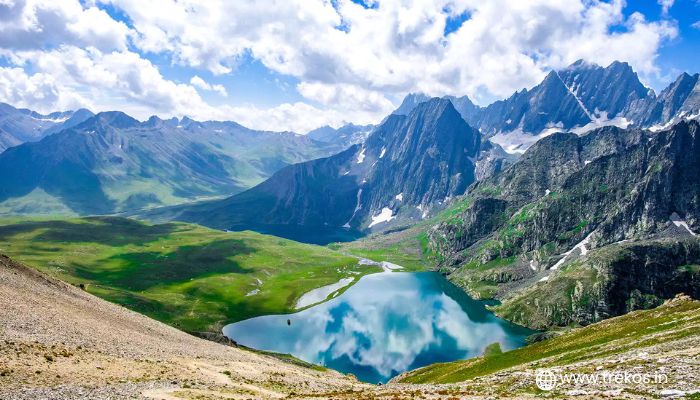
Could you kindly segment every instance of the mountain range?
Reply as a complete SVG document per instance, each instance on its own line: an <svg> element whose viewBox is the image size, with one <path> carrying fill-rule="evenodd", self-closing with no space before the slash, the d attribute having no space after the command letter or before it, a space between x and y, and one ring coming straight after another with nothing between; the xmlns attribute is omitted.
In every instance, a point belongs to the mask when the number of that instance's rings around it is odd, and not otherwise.
<svg viewBox="0 0 700 400"><path fill-rule="evenodd" d="M27 141L0 153L0 213L67 214L100 214L187 202L203 198L230 195L256 185L284 166L335 153L345 145L318 142L308 137L287 132L267 132L251 130L233 122L198 122L188 118L164 120L154 116L143 123L121 112L106 112L93 115L85 110L56 116L49 122L33 113L18 110L5 118L6 133L29 129L35 136L14 134L13 139ZM89 117L79 123L78 118ZM65 120L59 126L56 120Z"/></svg>
<svg viewBox="0 0 700 400"><path fill-rule="evenodd" d="M154 117L142 123L120 112L93 114L86 110L46 115L2 106L2 135L7 146L16 145L0 154L0 213L68 213L83 214L125 212L227 196L233 197L170 209L160 214L223 228L250 224L344 228L363 231L388 228L401 223L422 220L444 206L446 199L463 194L472 182L489 178L513 163L531 144L558 131L581 133L600 126L611 125L659 130L700 114L700 76L684 74L658 95L643 85L628 63L614 62L606 68L580 61L563 70L551 71L540 84L482 108L465 97L444 96L440 102L421 94L409 94L398 109L376 126L321 127L304 135L254 131L233 122L197 122L188 118L165 120Z"/></svg>
<svg viewBox="0 0 700 400"><path fill-rule="evenodd" d="M18 109L8 104L0 103L0 153L10 147L16 146L26 142L36 141L48 135L74 126L93 116L93 113L85 109L80 109L75 111L57 112L45 115L26 109Z"/></svg>
<svg viewBox="0 0 700 400"><path fill-rule="evenodd" d="M374 125L356 125L351 123L342 126L338 128L334 128L330 126L324 126L308 132L306 136L319 142L333 144L343 150L355 144L359 144L364 142L374 128Z"/></svg>
<svg viewBox="0 0 700 400"><path fill-rule="evenodd" d="M432 205L464 192L475 180L475 166L481 150L481 135L464 121L449 100L436 98L419 104L408 116L393 114L374 129L365 141L333 156L286 167L261 184L252 189L224 200L209 202L181 209L175 213L177 219L194 222L225 229L235 226L255 224L308 226L365 229L392 220L401 211L406 217L420 220Z"/></svg>
<svg viewBox="0 0 700 400"><path fill-rule="evenodd" d="M655 306L679 293L700 297L700 242L697 237L700 227L700 187L697 182L700 171L700 123L682 121L668 129L654 133L647 130L603 127L581 136L571 133L556 133L541 140L527 150L520 160L499 174L474 184L464 196L454 200L442 213L412 233L422 240L426 256L453 281L478 298L497 298L503 302L494 309L508 319L537 329L554 325L587 324L637 309Z"/></svg>
<svg viewBox="0 0 700 400"><path fill-rule="evenodd" d="M512 153L521 153L540 138L557 131L573 131L579 133L605 125L638 127L658 129L669 126L685 118L691 119L700 116L700 74L691 75L684 73L657 95L653 90L644 86L628 63L614 62L606 68L580 60L563 70L551 71L541 83L531 89L522 89L506 99L497 101L485 107L476 106L466 97L444 97L451 100L466 122L480 130L482 134L505 148ZM418 104L428 98L422 94L409 94L394 113L405 114Z"/></svg>
<svg viewBox="0 0 700 400"><path fill-rule="evenodd" d="M256 225L330 226L367 230L385 229L402 223L421 220L451 197L462 194L473 181L487 179L514 161L499 143L512 152L524 152L529 144L558 131L574 131L580 134L589 129L608 124L637 127L680 120L697 108L693 91L698 84L697 79L678 78L685 84L674 84L657 96L643 85L628 64L616 62L605 68L580 61L563 70L550 72L540 84L530 90L524 90L481 109L466 97L433 99L421 94L412 94L406 97L399 108L374 129L364 142L328 159L316 160L282 170L257 187L228 199L199 205L174 212L175 218L221 228ZM653 116L659 104L672 104L669 111L662 114L661 119ZM509 138L526 136L530 143L508 143ZM644 118L631 119L633 114Z"/></svg>

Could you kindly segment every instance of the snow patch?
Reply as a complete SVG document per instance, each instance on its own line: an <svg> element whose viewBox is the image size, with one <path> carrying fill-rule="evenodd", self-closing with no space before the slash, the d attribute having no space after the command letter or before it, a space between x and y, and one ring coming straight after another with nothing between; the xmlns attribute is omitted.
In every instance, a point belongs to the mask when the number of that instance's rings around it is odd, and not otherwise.
<svg viewBox="0 0 700 400"><path fill-rule="evenodd" d="M539 140L556 132L556 130L548 129L543 130L540 134L537 135L523 132L521 128L508 132L500 132L490 138L489 139L503 148L507 153L514 154L522 154L533 144Z"/></svg>
<svg viewBox="0 0 700 400"><path fill-rule="evenodd" d="M546 276L542 278L538 281L541 282L547 281L549 280L549 276Z"/></svg>
<svg viewBox="0 0 700 400"><path fill-rule="evenodd" d="M628 127L632 122L623 117L617 117L610 120L604 112L598 117L592 116L592 121L583 126L577 126L570 129L565 129L563 123L559 122L549 125L538 133L532 133L524 132L521 127L511 131L499 132L490 138L491 141L499 145L509 154L522 154L533 144L543 138L558 132L569 132L574 133L580 136L591 130L605 126L615 126L623 129Z"/></svg>
<svg viewBox="0 0 700 400"><path fill-rule="evenodd" d="M388 222L395 218L391 209L387 207L384 207L378 215L372 216L372 222L369 226L369 228L373 227L373 226L384 222Z"/></svg>
<svg viewBox="0 0 700 400"><path fill-rule="evenodd" d="M399 201L403 201L403 193L399 193L399 194L395 196L395 199Z"/></svg>
<svg viewBox="0 0 700 400"><path fill-rule="evenodd" d="M653 126L649 128L650 131L655 132L667 129L674 125L683 120L687 121L694 120L700 118L700 110L698 113L690 115L689 116L688 111L683 111L664 124L658 124Z"/></svg>
<svg viewBox="0 0 700 400"><path fill-rule="evenodd" d="M363 258L358 258L358 265L367 265L380 266L383 270L383 272L392 272L396 270L402 270L403 268L402 266L389 262L385 261L379 262L375 262L375 261Z"/></svg>
<svg viewBox="0 0 700 400"><path fill-rule="evenodd" d="M360 164L364 162L365 156L365 148L363 147L357 157L357 164Z"/></svg>
<svg viewBox="0 0 700 400"><path fill-rule="evenodd" d="M247 297L255 295L260 291L259 289L255 289L249 292L245 295Z"/></svg>
<svg viewBox="0 0 700 400"><path fill-rule="evenodd" d="M534 260L530 260L529 265L530 268L534 271L536 271L536 262Z"/></svg>
<svg viewBox="0 0 700 400"><path fill-rule="evenodd" d="M619 128L626 129L632 122L623 117L616 117L612 119L608 118L606 113L603 113L602 116L596 118L591 122L583 126L571 128L569 131L576 134L580 136L589 131L595 129L605 126L614 126Z"/></svg>
<svg viewBox="0 0 700 400"><path fill-rule="evenodd" d="M685 230L693 236L696 236L696 232L695 234L689 227L686 221L682 220L678 214L674 212L670 217L670 221L677 227L681 227L686 229Z"/></svg>
<svg viewBox="0 0 700 400"><path fill-rule="evenodd" d="M552 192L548 189L546 189L545 194L545 196L547 196Z"/></svg>
<svg viewBox="0 0 700 400"><path fill-rule="evenodd" d="M562 255L562 257L555 265L550 268L551 270L555 270L562 266L569 256L574 250L579 249L582 256L585 256L588 252L587 244L589 243L592 236L594 232L589 233L582 241L577 244L571 249Z"/></svg>
<svg viewBox="0 0 700 400"><path fill-rule="evenodd" d="M574 85L574 87L569 87L561 78L558 72L555 71L556 76L558 77L561 82L575 99L581 108L591 121L594 121L596 118L589 111L584 104L577 94L577 89Z"/></svg>
<svg viewBox="0 0 700 400"><path fill-rule="evenodd" d="M361 206L361 202L362 188L360 188L357 193L356 198L356 206L353 213L351 217L342 227L345 228L350 228L350 223L354 218L358 211L362 208Z"/></svg>
<svg viewBox="0 0 700 400"><path fill-rule="evenodd" d="M66 116L65 117L55 118L41 118L31 117L35 120L45 122L57 123L61 123L65 122L70 118Z"/></svg>
<svg viewBox="0 0 700 400"><path fill-rule="evenodd" d="M379 157L380 159L383 158L386 152L386 148L384 147L382 147L381 152Z"/></svg>

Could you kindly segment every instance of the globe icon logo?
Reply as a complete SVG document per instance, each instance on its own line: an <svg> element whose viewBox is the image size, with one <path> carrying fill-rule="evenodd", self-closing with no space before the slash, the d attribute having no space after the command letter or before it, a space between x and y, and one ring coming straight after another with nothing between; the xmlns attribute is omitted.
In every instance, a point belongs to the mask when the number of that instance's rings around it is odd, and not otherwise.
<svg viewBox="0 0 700 400"><path fill-rule="evenodd" d="M552 371L546 370L538 370L536 374L536 384L538 388L545 391L549 391L555 388L557 381L556 375Z"/></svg>

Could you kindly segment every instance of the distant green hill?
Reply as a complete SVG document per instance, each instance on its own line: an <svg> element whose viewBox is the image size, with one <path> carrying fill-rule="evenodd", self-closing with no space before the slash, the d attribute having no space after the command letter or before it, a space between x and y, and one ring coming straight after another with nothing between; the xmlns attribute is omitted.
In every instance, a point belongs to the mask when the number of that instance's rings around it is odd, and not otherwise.
<svg viewBox="0 0 700 400"><path fill-rule="evenodd" d="M107 214L176 204L231 195L256 185L287 165L333 154L343 149L341 144L323 143L289 132L268 132L251 130L231 121L215 121L199 122L187 118L164 120L154 117L142 123L121 112L103 112L74 126L31 142L24 143L0 152L0 215L21 214L50 215L84 215Z"/></svg>

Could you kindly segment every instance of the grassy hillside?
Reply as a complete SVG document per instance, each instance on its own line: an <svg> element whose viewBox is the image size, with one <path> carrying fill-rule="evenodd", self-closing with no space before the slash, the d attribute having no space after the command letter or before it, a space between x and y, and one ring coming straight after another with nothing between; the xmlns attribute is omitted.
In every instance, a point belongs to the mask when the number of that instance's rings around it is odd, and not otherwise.
<svg viewBox="0 0 700 400"><path fill-rule="evenodd" d="M421 244L421 238L426 237L421 232L419 227L413 227L401 232L389 235L377 234L351 242L335 243L328 245L329 248L359 257L379 262L386 261L402 266L407 271L422 271L430 269L431 265L424 253Z"/></svg>
<svg viewBox="0 0 700 400"><path fill-rule="evenodd" d="M131 219L107 217L68 219L0 219L0 253L5 253L19 261L73 284L84 284L88 292L188 331L217 331L223 324L265 314L292 312L298 298L307 291L336 282L345 277L356 277L379 271L378 267L358 266L355 259L322 247L304 244L251 232L232 233L213 230L190 224L175 223L148 225Z"/></svg>
<svg viewBox="0 0 700 400"><path fill-rule="evenodd" d="M658 353L654 349L671 347L678 350L676 343L689 341L695 343L692 339L700 334L700 302L684 297L670 301L655 309L634 312L571 331L547 340L504 353L494 352L484 357L449 363L436 364L410 372L400 378L401 382L412 383L454 383L492 374L502 371L528 370L538 368L569 367L595 361L595 365L601 365L606 357L617 356L621 359L626 358L619 355L630 351L639 352ZM582 371L574 368L574 372L590 372L583 367ZM651 364L651 360L640 364Z"/></svg>

